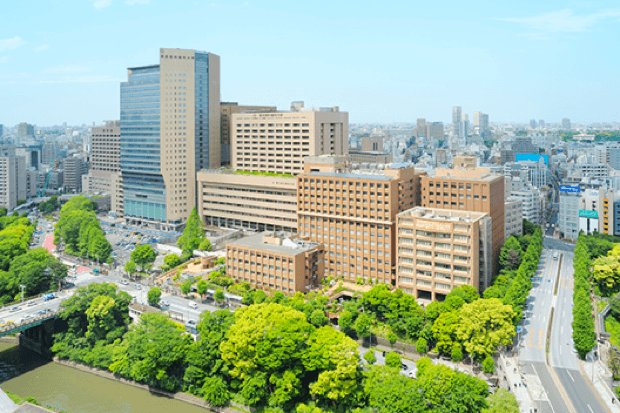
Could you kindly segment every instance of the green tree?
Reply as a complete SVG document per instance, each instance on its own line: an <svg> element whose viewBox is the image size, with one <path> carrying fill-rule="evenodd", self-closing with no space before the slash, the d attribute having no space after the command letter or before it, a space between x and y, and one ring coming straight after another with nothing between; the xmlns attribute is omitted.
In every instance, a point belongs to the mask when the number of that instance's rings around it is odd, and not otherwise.
<svg viewBox="0 0 620 413"><path fill-rule="evenodd" d="M266 397L270 393L274 404L281 405L296 397L301 390L300 380L303 370L299 352L313 328L306 320L305 314L280 304L271 303L254 305L241 308L234 313L236 321L230 328L227 341L221 343L222 358L230 367L229 373L232 378L239 381L242 395L253 405L266 401Z"/></svg>
<svg viewBox="0 0 620 413"><path fill-rule="evenodd" d="M154 262L158 253L148 244L144 244L136 247L134 251L133 250L131 254L131 258L136 264L140 266L142 271L151 266Z"/></svg>
<svg viewBox="0 0 620 413"><path fill-rule="evenodd" d="M426 339L422 337L419 337L416 343L416 350L418 353L425 354L427 351L428 343Z"/></svg>
<svg viewBox="0 0 620 413"><path fill-rule="evenodd" d="M56 280L49 276L46 271L55 258L48 253L48 251L42 248L37 248L26 252L25 254L15 257L11 262L10 269L10 273L18 283L26 287L24 293L26 297L38 294L49 290L55 284Z"/></svg>
<svg viewBox="0 0 620 413"><path fill-rule="evenodd" d="M463 354L462 349L460 344L455 344L452 346L451 355L451 359L452 361L457 363L463 360Z"/></svg>
<svg viewBox="0 0 620 413"><path fill-rule="evenodd" d="M204 399L214 406L222 406L228 403L231 398L227 383L219 376L215 376L213 377L207 377L204 382L202 389L202 392L204 396Z"/></svg>
<svg viewBox="0 0 620 413"><path fill-rule="evenodd" d="M217 303L220 304L225 301L225 296L223 290L219 288L215 290L214 297L214 298Z"/></svg>
<svg viewBox="0 0 620 413"><path fill-rule="evenodd" d="M390 342L391 348L395 344L398 339L397 335L392 331L389 331L386 338Z"/></svg>
<svg viewBox="0 0 620 413"><path fill-rule="evenodd" d="M499 262L500 264L500 268L509 271L518 268L520 264L521 260L523 256L523 252L521 249L521 245L515 237L511 236L506 241L500 252Z"/></svg>
<svg viewBox="0 0 620 413"><path fill-rule="evenodd" d="M432 333L439 351L445 354L451 354L453 343L458 342L457 337L457 328L459 324L459 313L456 311L449 311L441 314L435 321L432 326Z"/></svg>
<svg viewBox="0 0 620 413"><path fill-rule="evenodd" d="M485 373L494 373L495 371L495 366L493 358L489 355L487 355L482 364L482 368Z"/></svg>
<svg viewBox="0 0 620 413"><path fill-rule="evenodd" d="M354 314L349 311L345 311L339 315L338 324L340 329L343 333L348 334L353 330L354 318Z"/></svg>
<svg viewBox="0 0 620 413"><path fill-rule="evenodd" d="M516 399L514 395L503 389L499 389L488 397L488 407L481 410L481 413L519 413L519 403Z"/></svg>
<svg viewBox="0 0 620 413"><path fill-rule="evenodd" d="M165 271L169 270L181 264L181 260L179 256L175 254L169 254L164 257L164 265L163 267Z"/></svg>
<svg viewBox="0 0 620 413"><path fill-rule="evenodd" d="M471 303L476 300L480 298L478 291L473 286L467 285L463 285L456 287L448 294L446 298L453 296L459 297L463 299L465 303Z"/></svg>
<svg viewBox="0 0 620 413"><path fill-rule="evenodd" d="M534 224L524 218L523 221L523 235L533 235L538 227Z"/></svg>
<svg viewBox="0 0 620 413"><path fill-rule="evenodd" d="M179 239L177 243L178 247L182 249L186 253L191 253L195 250L198 249L204 237L204 233L201 222L195 207L194 206L189 216L184 229L183 234Z"/></svg>
<svg viewBox="0 0 620 413"><path fill-rule="evenodd" d="M371 324L372 320L365 313L361 313L357 318L354 324L355 331L358 337L363 338L369 337L371 333L370 328L371 330Z"/></svg>
<svg viewBox="0 0 620 413"><path fill-rule="evenodd" d="M196 289L197 287L197 292L200 296L204 298L204 294L205 295L207 291L209 286L207 282L203 279L201 279L197 282Z"/></svg>
<svg viewBox="0 0 620 413"><path fill-rule="evenodd" d="M180 288L181 291L184 295L188 295L190 293L192 285L193 284L192 279L188 278L181 283Z"/></svg>
<svg viewBox="0 0 620 413"><path fill-rule="evenodd" d="M192 341L191 336L187 335L183 326L169 319L162 313L143 313L138 324L132 325L120 345L116 346L113 357L113 362L109 368L113 373L170 391L180 388L182 383L185 357Z"/></svg>
<svg viewBox="0 0 620 413"><path fill-rule="evenodd" d="M319 309L316 309L311 313L309 322L310 321L315 327L320 327L325 325L328 323L328 319L324 312Z"/></svg>
<svg viewBox="0 0 620 413"><path fill-rule="evenodd" d="M392 351L387 354L385 358L385 362L386 366L400 369L402 364L401 359L398 353Z"/></svg>
<svg viewBox="0 0 620 413"><path fill-rule="evenodd" d="M196 342L192 344L187 353L186 358L187 368L185 369L184 380L185 385L191 393L200 395L205 381L209 377L227 377L228 367L224 362L221 356L220 345L227 338L230 327L234 322L235 318L234 314L227 310L218 310L213 312L204 312L200 315L201 319L197 326L198 338Z"/></svg>
<svg viewBox="0 0 620 413"><path fill-rule="evenodd" d="M150 306L157 306L159 303L161 299L161 295L162 293L160 288L158 287L152 287L154 288L150 288L147 294L147 300Z"/></svg>
<svg viewBox="0 0 620 413"><path fill-rule="evenodd" d="M125 264L124 269L124 271L130 275L131 277L131 275L136 273L136 265L134 261L129 261Z"/></svg>
<svg viewBox="0 0 620 413"><path fill-rule="evenodd" d="M502 304L499 299L494 298L490 299L479 299L470 304L463 305L459 313L459 324L456 330L456 335L459 341L462 342L467 352L482 357L494 354L498 346L507 345L511 343L516 331L513 322L514 312L511 306Z"/></svg>
<svg viewBox="0 0 620 413"><path fill-rule="evenodd" d="M373 412L382 413L420 413L426 411L426 403L423 396L422 391L417 381L409 379L399 373L399 369L382 366L372 366L369 371L365 373L364 384L364 390L368 397L368 404Z"/></svg>
<svg viewBox="0 0 620 413"><path fill-rule="evenodd" d="M209 239L205 238L201 241L201 242L198 248L199 250L204 251L210 251L212 250L212 246Z"/></svg>

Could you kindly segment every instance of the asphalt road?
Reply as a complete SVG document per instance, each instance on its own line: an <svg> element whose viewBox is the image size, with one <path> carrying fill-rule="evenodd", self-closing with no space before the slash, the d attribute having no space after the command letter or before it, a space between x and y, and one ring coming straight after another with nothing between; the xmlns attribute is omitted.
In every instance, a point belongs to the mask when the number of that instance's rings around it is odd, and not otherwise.
<svg viewBox="0 0 620 413"><path fill-rule="evenodd" d="M546 236L543 239L544 248L548 250L556 250L570 252L574 252L575 244L573 243L562 241Z"/></svg>
<svg viewBox="0 0 620 413"><path fill-rule="evenodd" d="M35 317L37 313L43 310L48 309L52 311L57 311L62 300L69 297L72 294L66 293L55 293L56 298L46 301L42 298L31 299L24 301L24 303L9 307L0 310L0 322L5 323L10 320L16 323L20 322L25 317ZM19 308L16 312L11 310L15 308Z"/></svg>
<svg viewBox="0 0 620 413"><path fill-rule="evenodd" d="M573 304L572 299L572 294L574 282L573 275L574 271L573 266L573 260L574 254L563 251L558 288L558 292L555 298L555 303L553 325L550 342L550 365L555 368L578 369L577 361L575 356L571 325L573 320L572 311Z"/></svg>
<svg viewBox="0 0 620 413"><path fill-rule="evenodd" d="M603 405L601 401L590 385L586 380L579 370L566 369L562 368L556 368L555 371L562 385L569 396L576 411L580 413L606 413L609 411Z"/></svg>

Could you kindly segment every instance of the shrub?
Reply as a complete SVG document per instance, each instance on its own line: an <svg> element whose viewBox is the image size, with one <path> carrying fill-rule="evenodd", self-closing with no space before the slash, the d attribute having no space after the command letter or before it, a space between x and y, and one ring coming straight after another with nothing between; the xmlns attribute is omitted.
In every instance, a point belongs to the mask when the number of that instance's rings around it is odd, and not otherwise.
<svg viewBox="0 0 620 413"><path fill-rule="evenodd" d="M485 373L491 373L491 374L495 372L495 367L494 360L491 356L487 355L487 356L482 363L482 368Z"/></svg>
<svg viewBox="0 0 620 413"><path fill-rule="evenodd" d="M399 368L400 370L401 365L402 365L400 356L395 352L391 352L386 355L385 362L385 363L388 367Z"/></svg>
<svg viewBox="0 0 620 413"><path fill-rule="evenodd" d="M375 363L376 363L376 358L374 349L368 349L370 350L366 352L363 357L366 362L371 365Z"/></svg>
<svg viewBox="0 0 620 413"><path fill-rule="evenodd" d="M427 341L426 339L421 337L421 338L418 339L416 343L416 350L418 353L425 354L427 351Z"/></svg>
<svg viewBox="0 0 620 413"><path fill-rule="evenodd" d="M452 361L457 363L463 360L463 353L460 345L456 344L454 344L452 348L451 355L451 357Z"/></svg>

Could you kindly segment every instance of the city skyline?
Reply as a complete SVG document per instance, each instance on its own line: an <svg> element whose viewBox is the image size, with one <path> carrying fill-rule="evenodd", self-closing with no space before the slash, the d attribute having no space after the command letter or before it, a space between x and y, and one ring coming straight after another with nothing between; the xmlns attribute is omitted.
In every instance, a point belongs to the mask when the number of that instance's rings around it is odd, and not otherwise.
<svg viewBox="0 0 620 413"><path fill-rule="evenodd" d="M617 112L612 92L619 82L612 71L618 58L607 51L619 34L614 31L620 12L611 2L569 7L561 2L500 4L479 1L466 7L455 2L426 5L395 3L390 8L362 3L355 8L325 2L314 8L277 2L257 5L249 1L202 5L191 1L173 9L158 0L98 0L49 4L42 2L34 9L22 4L5 4L7 15L29 15L28 27L9 18L0 34L0 123L11 126L23 121L40 125L90 123L119 118L119 83L123 81L127 68L141 65L162 47L186 48L207 51L222 56L221 100L286 108L291 101L304 100L309 106L338 106L350 113L351 123L415 122L418 117L450 123L452 106L462 106L464 115L479 111L489 114L491 123L502 120L527 123L532 117L554 123L567 116L573 122L613 122ZM596 56L597 65L578 51L587 49L589 56ZM205 16L218 16L204 24Z"/></svg>

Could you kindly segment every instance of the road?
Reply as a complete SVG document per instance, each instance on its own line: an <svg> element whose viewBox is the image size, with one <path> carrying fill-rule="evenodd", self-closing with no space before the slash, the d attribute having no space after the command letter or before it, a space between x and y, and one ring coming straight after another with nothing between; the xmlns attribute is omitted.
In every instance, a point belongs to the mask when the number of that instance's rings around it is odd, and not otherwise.
<svg viewBox="0 0 620 413"><path fill-rule="evenodd" d="M526 382L533 388L532 384L535 380L542 391L535 390L531 395L538 407L540 412L568 412L568 408L564 402L560 391L557 387L546 365L546 337L553 300L553 293L554 281L559 269L559 259L553 259L554 251L548 250L543 250L540 262L533 281L533 287L527 299L524 317L518 327L519 331L518 336L519 343L518 348L520 365L525 376Z"/></svg>
<svg viewBox="0 0 620 413"><path fill-rule="evenodd" d="M55 298L47 301L42 298L31 299L24 301L24 303L9 307L0 310L0 322L5 323L8 321L19 322L26 317L34 317L40 312L45 310L58 311L61 301L71 296L71 293L66 292L64 293L55 293ZM12 311L17 307L18 311Z"/></svg>

